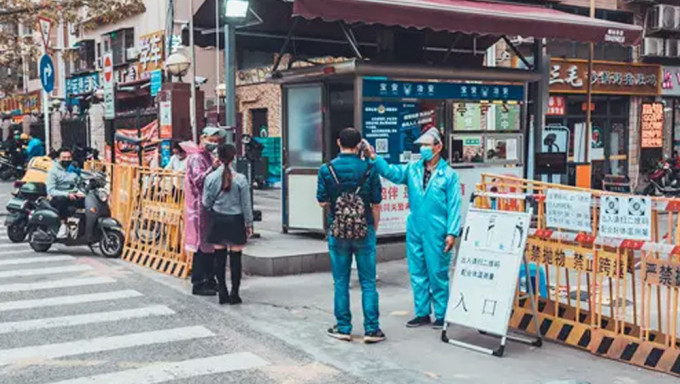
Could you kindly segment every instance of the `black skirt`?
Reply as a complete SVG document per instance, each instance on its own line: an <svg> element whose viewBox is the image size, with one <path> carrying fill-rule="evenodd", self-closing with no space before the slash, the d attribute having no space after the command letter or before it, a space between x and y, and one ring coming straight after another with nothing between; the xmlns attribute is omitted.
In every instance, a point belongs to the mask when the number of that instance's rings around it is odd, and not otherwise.
<svg viewBox="0 0 680 384"><path fill-rule="evenodd" d="M243 214L235 215L227 215L211 212L210 219L211 217L207 241L211 244L227 246L242 246L246 244L247 240L247 236L245 224L245 220Z"/></svg>

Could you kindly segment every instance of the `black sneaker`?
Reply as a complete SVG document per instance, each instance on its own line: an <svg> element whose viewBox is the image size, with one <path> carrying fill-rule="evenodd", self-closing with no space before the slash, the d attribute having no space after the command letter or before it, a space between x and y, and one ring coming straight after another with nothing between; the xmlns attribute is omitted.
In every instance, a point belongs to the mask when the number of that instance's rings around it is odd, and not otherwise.
<svg viewBox="0 0 680 384"><path fill-rule="evenodd" d="M406 323L406 327L411 328L413 328L431 324L431 321L430 316L422 316L420 317L416 317Z"/></svg>
<svg viewBox="0 0 680 384"><path fill-rule="evenodd" d="M385 340L386 338L385 334L379 329L377 331L365 333L364 339L364 343L368 344L372 344L381 342Z"/></svg>
<svg viewBox="0 0 680 384"><path fill-rule="evenodd" d="M438 329L443 329L444 323L444 319L436 319L434 323L432 325L433 329L440 330Z"/></svg>
<svg viewBox="0 0 680 384"><path fill-rule="evenodd" d="M337 326L333 326L333 327L328 329L327 331L327 335L333 338L343 341L351 341L351 335L347 333L341 333L337 328Z"/></svg>

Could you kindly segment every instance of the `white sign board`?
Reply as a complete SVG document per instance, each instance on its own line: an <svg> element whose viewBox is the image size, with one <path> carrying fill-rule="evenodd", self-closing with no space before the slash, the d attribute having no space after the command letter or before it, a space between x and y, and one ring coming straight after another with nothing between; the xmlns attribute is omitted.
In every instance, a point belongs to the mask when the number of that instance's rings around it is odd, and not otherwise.
<svg viewBox="0 0 680 384"><path fill-rule="evenodd" d="M382 196L380 222L377 235L403 235L406 231L406 220L410 212L409 205L407 187L404 185L397 185L381 177L382 191Z"/></svg>
<svg viewBox="0 0 680 384"><path fill-rule="evenodd" d="M105 115L105 119L115 119L115 83L113 67L113 57L111 52L104 54L102 58L103 68L103 89L104 93Z"/></svg>
<svg viewBox="0 0 680 384"><path fill-rule="evenodd" d="M546 201L546 218L547 226L551 228L563 229L575 231L592 232L591 213L591 207L592 195L588 192L580 192L555 189L548 189Z"/></svg>
<svg viewBox="0 0 680 384"><path fill-rule="evenodd" d="M454 275L451 286L446 318L447 322L499 335L507 335L508 323L512 310L520 266L522 262L531 218L531 213L520 212L485 210L470 207L464 226Z"/></svg>
<svg viewBox="0 0 680 384"><path fill-rule="evenodd" d="M651 213L652 201L649 197L637 196L602 195L600 200L601 206L600 211L599 234L600 236L625 239L651 241Z"/></svg>

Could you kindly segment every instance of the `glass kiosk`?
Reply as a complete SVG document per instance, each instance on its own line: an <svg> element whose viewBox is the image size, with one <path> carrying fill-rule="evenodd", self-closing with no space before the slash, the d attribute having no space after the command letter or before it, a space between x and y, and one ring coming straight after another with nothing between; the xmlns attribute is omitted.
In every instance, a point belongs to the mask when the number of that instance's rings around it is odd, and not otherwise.
<svg viewBox="0 0 680 384"><path fill-rule="evenodd" d="M449 70L445 72L422 68L418 71L397 70L392 66L371 65L370 70L362 70L362 62L351 61L332 65L283 71L275 80L283 84L283 230L324 231L325 220L323 211L316 202L317 173L320 166L338 154L336 139L340 130L351 125L361 129L364 136L390 164L404 164L419 157L418 147L413 144L423 129L432 126L438 128L445 139L444 156L458 173L463 191L463 211L467 211L470 195L484 172L522 177L526 158L527 138L526 110L527 82L535 81L533 72L484 68L477 70ZM409 209L406 188L383 180L383 200L379 236L404 235Z"/></svg>

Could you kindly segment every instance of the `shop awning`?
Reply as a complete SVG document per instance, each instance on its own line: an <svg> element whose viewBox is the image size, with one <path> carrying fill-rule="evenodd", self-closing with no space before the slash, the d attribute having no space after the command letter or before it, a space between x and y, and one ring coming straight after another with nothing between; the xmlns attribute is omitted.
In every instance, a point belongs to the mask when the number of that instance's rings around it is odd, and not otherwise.
<svg viewBox="0 0 680 384"><path fill-rule="evenodd" d="M306 19L321 19L328 22L339 21L350 23L376 24L438 31L459 32L467 34L502 36L517 36L560 39L587 42L632 45L638 44L642 36L642 28L638 26L585 17L542 7L517 4L498 3L464 0L294 0L293 16L300 16Z"/></svg>

